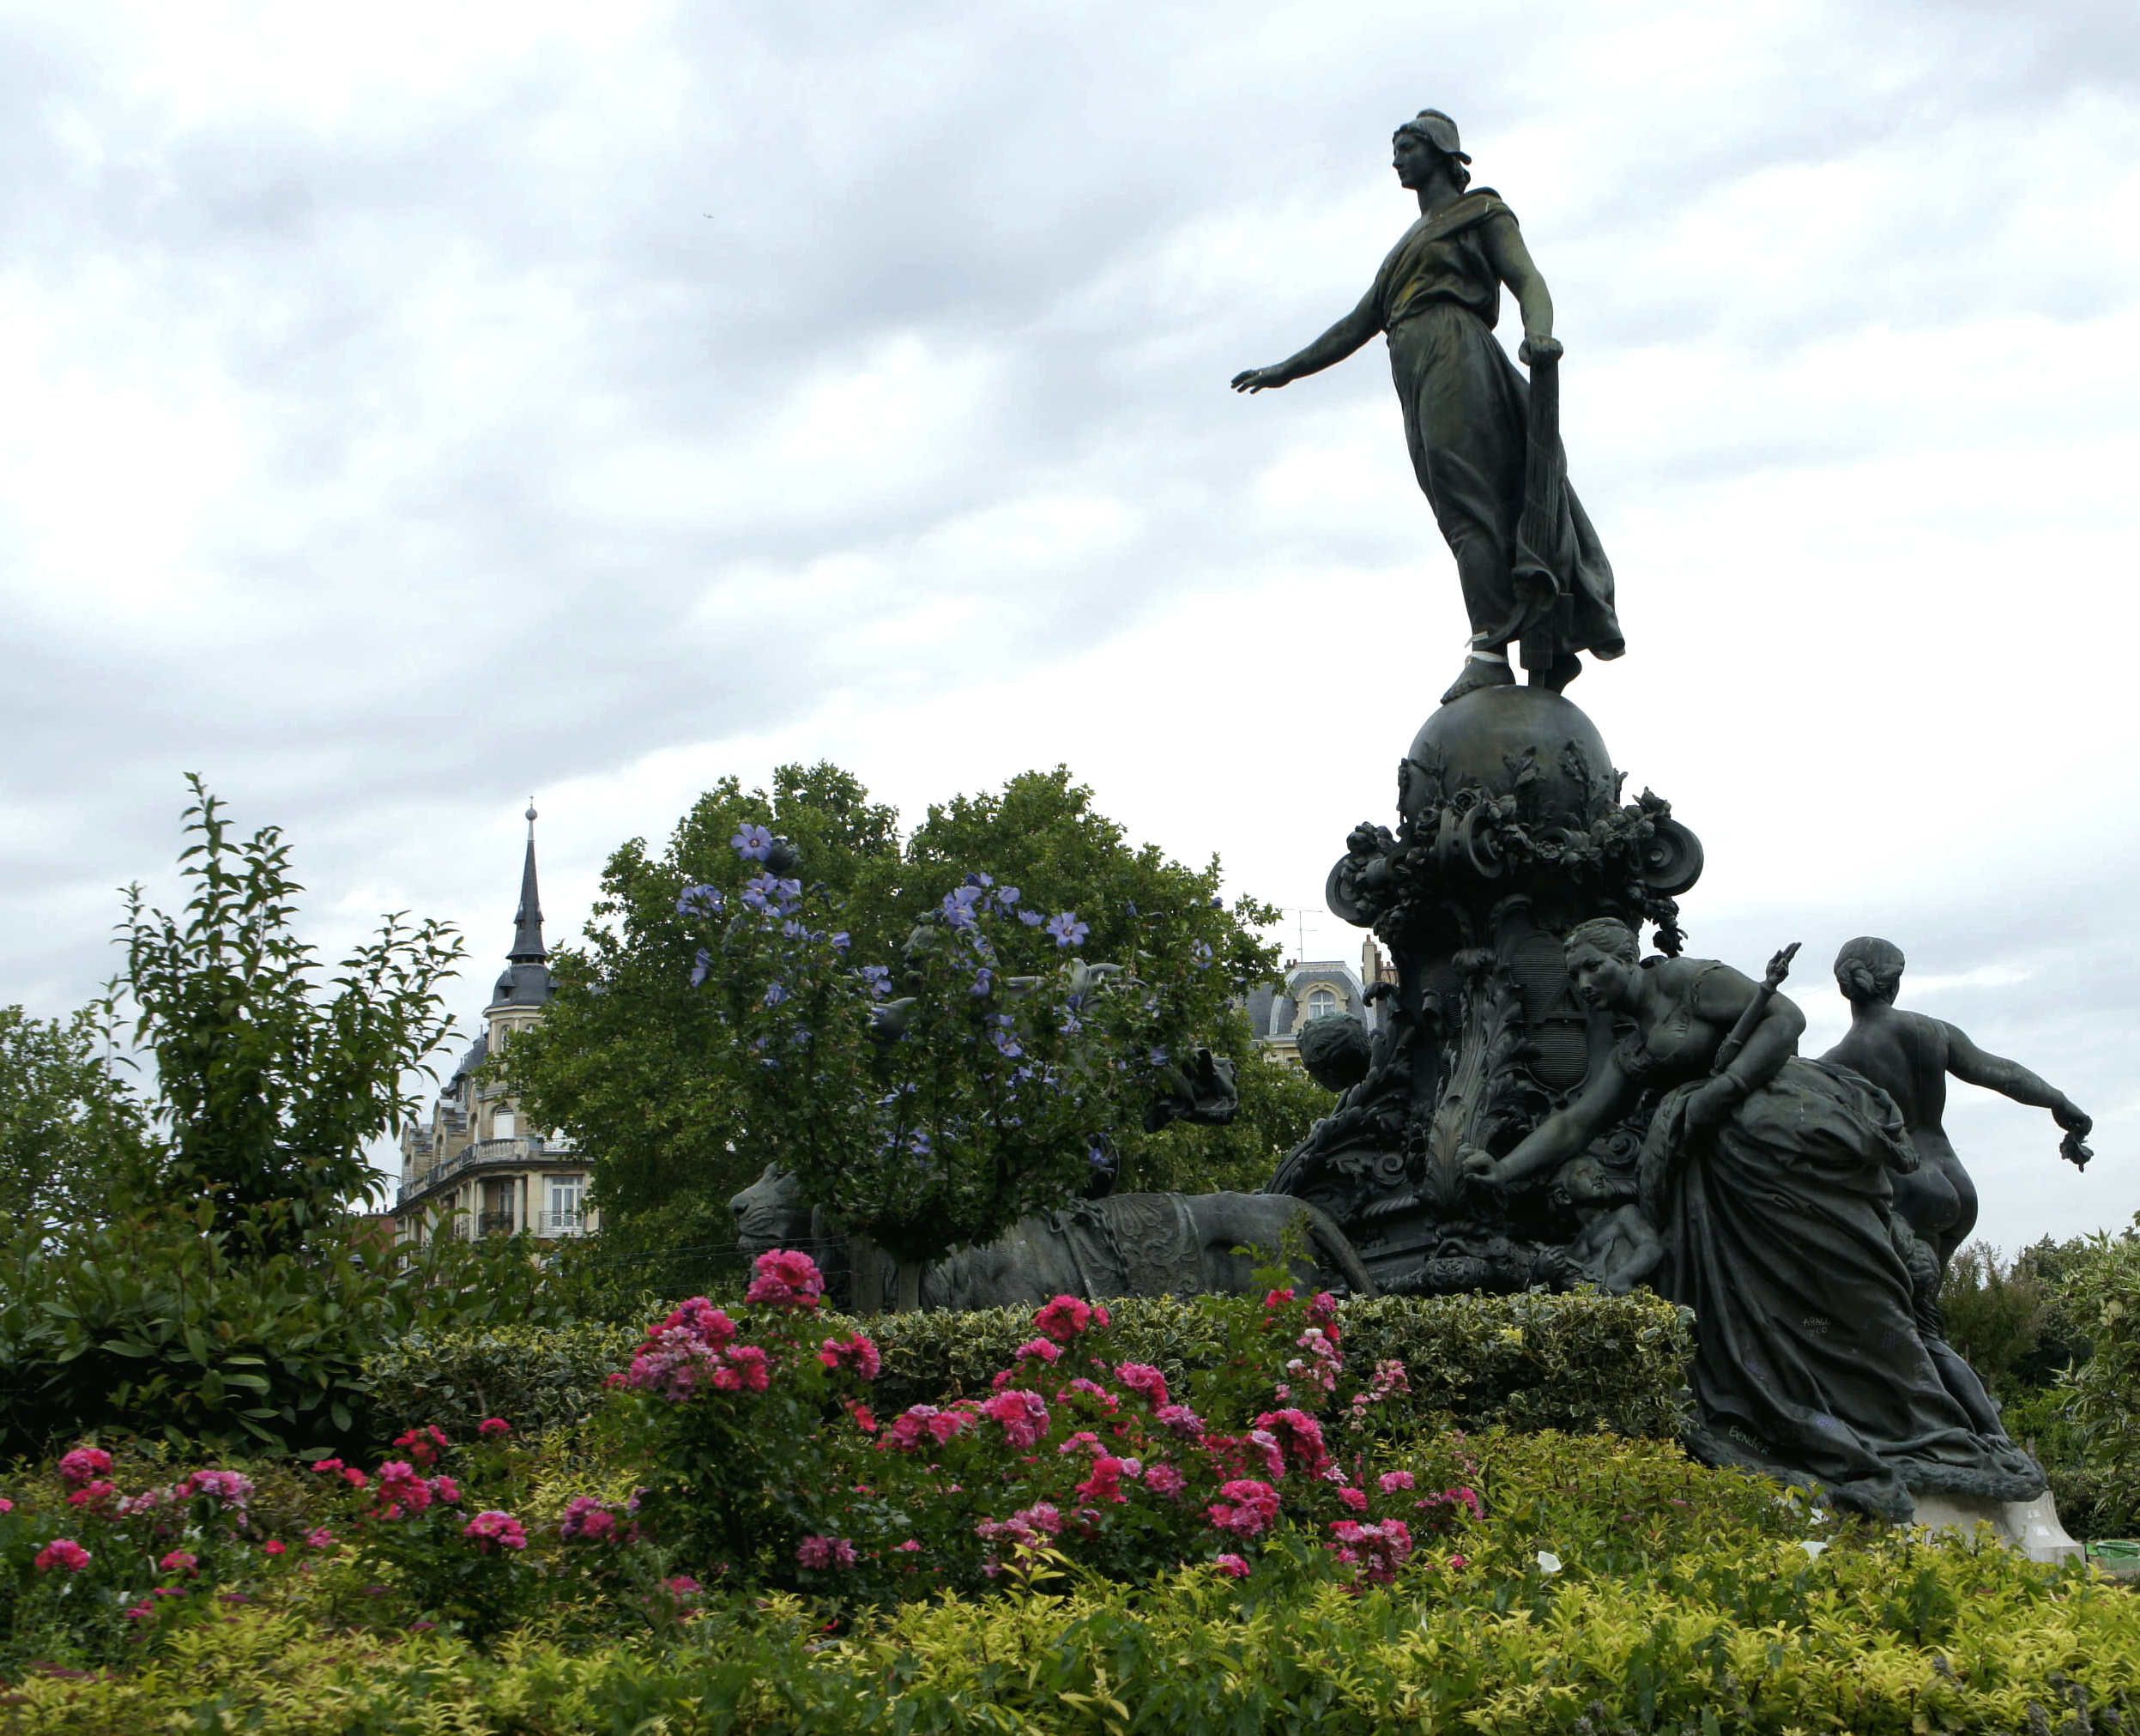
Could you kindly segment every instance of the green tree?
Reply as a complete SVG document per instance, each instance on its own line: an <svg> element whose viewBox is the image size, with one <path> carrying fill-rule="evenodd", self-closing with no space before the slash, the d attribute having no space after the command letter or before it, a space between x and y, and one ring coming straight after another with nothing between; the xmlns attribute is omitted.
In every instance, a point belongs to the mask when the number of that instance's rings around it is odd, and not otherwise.
<svg viewBox="0 0 2140 1736"><path fill-rule="evenodd" d="M82 1009L66 1020L40 1020L17 1006L0 1007L0 1217L45 1237L67 1226L98 1223L136 1195L152 1171L152 1148L143 1106L112 1062L113 1016L109 1000Z"/></svg>
<svg viewBox="0 0 2140 1736"><path fill-rule="evenodd" d="M855 962L897 963L907 934L971 874L988 874L1041 910L1074 911L1091 930L1079 949L1088 960L1122 962L1139 953L1167 962L1165 1019L1235 1061L1243 1075L1244 1116L1236 1127L1127 1134L1120 1152L1124 1187L1256 1185L1322 1104L1247 1068L1262 1063L1235 1003L1245 987L1274 974L1276 951L1255 935L1278 912L1251 899L1221 901L1219 862L1189 868L1152 845L1133 846L1065 768L1021 774L998 790L934 805L903 847L894 810L874 802L851 773L824 764L779 768L770 790L747 791L731 777L698 801L659 855L636 839L611 856L585 941L553 958L559 989L541 1027L517 1042L505 1065L531 1118L571 1134L590 1159L605 1222L680 1209L692 1224L718 1222L727 1198L758 1174L771 1154L749 1136L730 1073L717 1064L722 1025L715 1004L690 984L706 925L677 908L688 888L708 884L734 894L747 876L729 841L752 824L792 840L810 888L837 901ZM1044 932L1015 928L1001 938L1006 974L1052 971L1061 957Z"/></svg>
<svg viewBox="0 0 2140 1736"><path fill-rule="evenodd" d="M403 1080L421 1069L449 1028L440 988L463 953L449 925L392 915L325 978L314 947L297 938L289 848L274 826L242 838L233 835L219 801L192 775L180 867L190 895L178 916L148 906L138 884L128 890L124 989L134 1007L135 1040L154 1062L154 1116L166 1145L163 1182L178 1195L211 1199L215 1228L243 1227L280 1248L300 1242L313 1226L335 1220L371 1181L362 1147L417 1107Z"/></svg>

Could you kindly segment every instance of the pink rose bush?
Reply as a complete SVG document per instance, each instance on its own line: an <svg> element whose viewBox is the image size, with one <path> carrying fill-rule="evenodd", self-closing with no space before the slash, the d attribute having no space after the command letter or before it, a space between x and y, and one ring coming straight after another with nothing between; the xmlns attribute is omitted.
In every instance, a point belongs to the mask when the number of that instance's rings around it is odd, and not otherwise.
<svg viewBox="0 0 2140 1736"><path fill-rule="evenodd" d="M882 1360L864 1334L832 1337L807 1331L824 1285L803 1255L783 1250L759 1256L744 1309L734 1316L695 1298L655 1327L618 1386L650 1471L639 1523L679 1560L744 1582L809 1585L862 1601L973 1588L1054 1553L1113 1576L1140 1577L1186 1562L1250 1561L1281 1529L1309 1533L1319 1553L1357 1588L1390 1582L1415 1557L1418 1537L1454 1531L1472 1510L1457 1492L1424 1507L1412 1476L1369 1467L1354 1409L1338 1396L1345 1376L1342 1325L1333 1298L1273 1289L1224 1369L1182 1389L1157 1365L1109 1353L1113 1322L1106 1307L1063 1294L1036 1309L1032 1334L974 1397L914 1404L880 1418L864 1400ZM1399 1388L1402 1365L1381 1367L1369 1384L1369 1410ZM731 1383L713 1376L750 1351L765 1379ZM591 1522L584 1515L565 1521L576 1537Z"/></svg>
<svg viewBox="0 0 2140 1736"><path fill-rule="evenodd" d="M605 1429L636 1487L558 1487L553 1455L523 1444L505 1417L471 1425L463 1447L433 1424L402 1429L377 1459L338 1453L269 1479L212 1464L178 1473L85 1443L57 1459L41 1492L0 1509L0 1571L54 1608L93 1612L128 1645L151 1647L178 1624L217 1618L226 1602L257 1600L278 1579L317 1576L368 1624L486 1635L575 1594L657 1625L704 1620L722 1598L787 1588L845 1606L976 1592L1063 1569L1133 1582L1199 1564L1223 1578L1259 1577L1266 1556L1364 1592L1460 1563L1455 1540L1483 1512L1474 1461L1457 1455L1464 1484L1445 1489L1378 1449L1376 1406L1403 1387L1401 1365L1381 1364L1355 1390L1345 1372L1342 1321L1327 1297L1273 1290L1263 1307L1229 1314L1220 1356L1187 1376L1125 1352L1107 1308L1066 1295L1043 1303L1007 1366L969 1374L971 1394L900 1406L877 1399L885 1359L867 1332L823 1319L824 1279L805 1255L778 1249L757 1261L741 1304L692 1297L652 1324L613 1382Z"/></svg>

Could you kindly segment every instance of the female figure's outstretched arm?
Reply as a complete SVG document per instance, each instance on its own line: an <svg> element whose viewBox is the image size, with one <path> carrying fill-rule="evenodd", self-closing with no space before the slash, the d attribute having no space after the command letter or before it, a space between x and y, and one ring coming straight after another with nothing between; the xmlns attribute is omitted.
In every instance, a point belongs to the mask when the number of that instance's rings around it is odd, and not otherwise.
<svg viewBox="0 0 2140 1736"><path fill-rule="evenodd" d="M1357 305L1316 339L1285 361L1272 366L1246 370L1234 377L1230 383L1234 390L1251 393L1281 387L1297 379L1324 370L1355 354L1381 330L1375 289L1371 287Z"/></svg>
<svg viewBox="0 0 2140 1736"><path fill-rule="evenodd" d="M1486 1180L1505 1186L1548 1170L1554 1170L1575 1157L1610 1127L1632 1098L1632 1084L1615 1059L1608 1058L1575 1099L1566 1107L1546 1119L1509 1153L1480 1170Z"/></svg>

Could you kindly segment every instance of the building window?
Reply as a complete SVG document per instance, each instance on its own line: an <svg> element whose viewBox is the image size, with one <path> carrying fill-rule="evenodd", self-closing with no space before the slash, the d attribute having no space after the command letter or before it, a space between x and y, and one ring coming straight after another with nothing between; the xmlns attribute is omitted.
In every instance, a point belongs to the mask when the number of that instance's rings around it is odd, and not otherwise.
<svg viewBox="0 0 2140 1736"><path fill-rule="evenodd" d="M543 1230L551 1234L576 1234L583 1228L584 1176L552 1176L547 1182L547 1207L543 1218Z"/></svg>
<svg viewBox="0 0 2140 1736"><path fill-rule="evenodd" d="M515 1138L517 1133L517 1118L514 1113L509 1110L499 1110L493 1115L493 1136L500 1140Z"/></svg>
<svg viewBox="0 0 2140 1736"><path fill-rule="evenodd" d="M1339 1010L1337 997L1333 991L1327 988L1318 987L1312 991L1308 999L1308 1016L1310 1020L1337 1016Z"/></svg>

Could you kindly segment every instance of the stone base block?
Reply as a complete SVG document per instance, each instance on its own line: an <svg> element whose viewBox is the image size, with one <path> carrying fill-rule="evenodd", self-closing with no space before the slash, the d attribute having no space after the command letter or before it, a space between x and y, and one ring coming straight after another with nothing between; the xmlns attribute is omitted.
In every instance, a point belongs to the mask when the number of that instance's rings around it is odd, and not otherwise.
<svg viewBox="0 0 2140 1736"><path fill-rule="evenodd" d="M2048 1491L2028 1502L2001 1502L1982 1497L1950 1494L1923 1494L1916 1496L1914 1526L1931 1530L1950 1529L1970 1535L1980 1522L1987 1523L2002 1540L2034 1561L2056 1562L2082 1558L2084 1547L2065 1531L2058 1515L2052 1496Z"/></svg>

